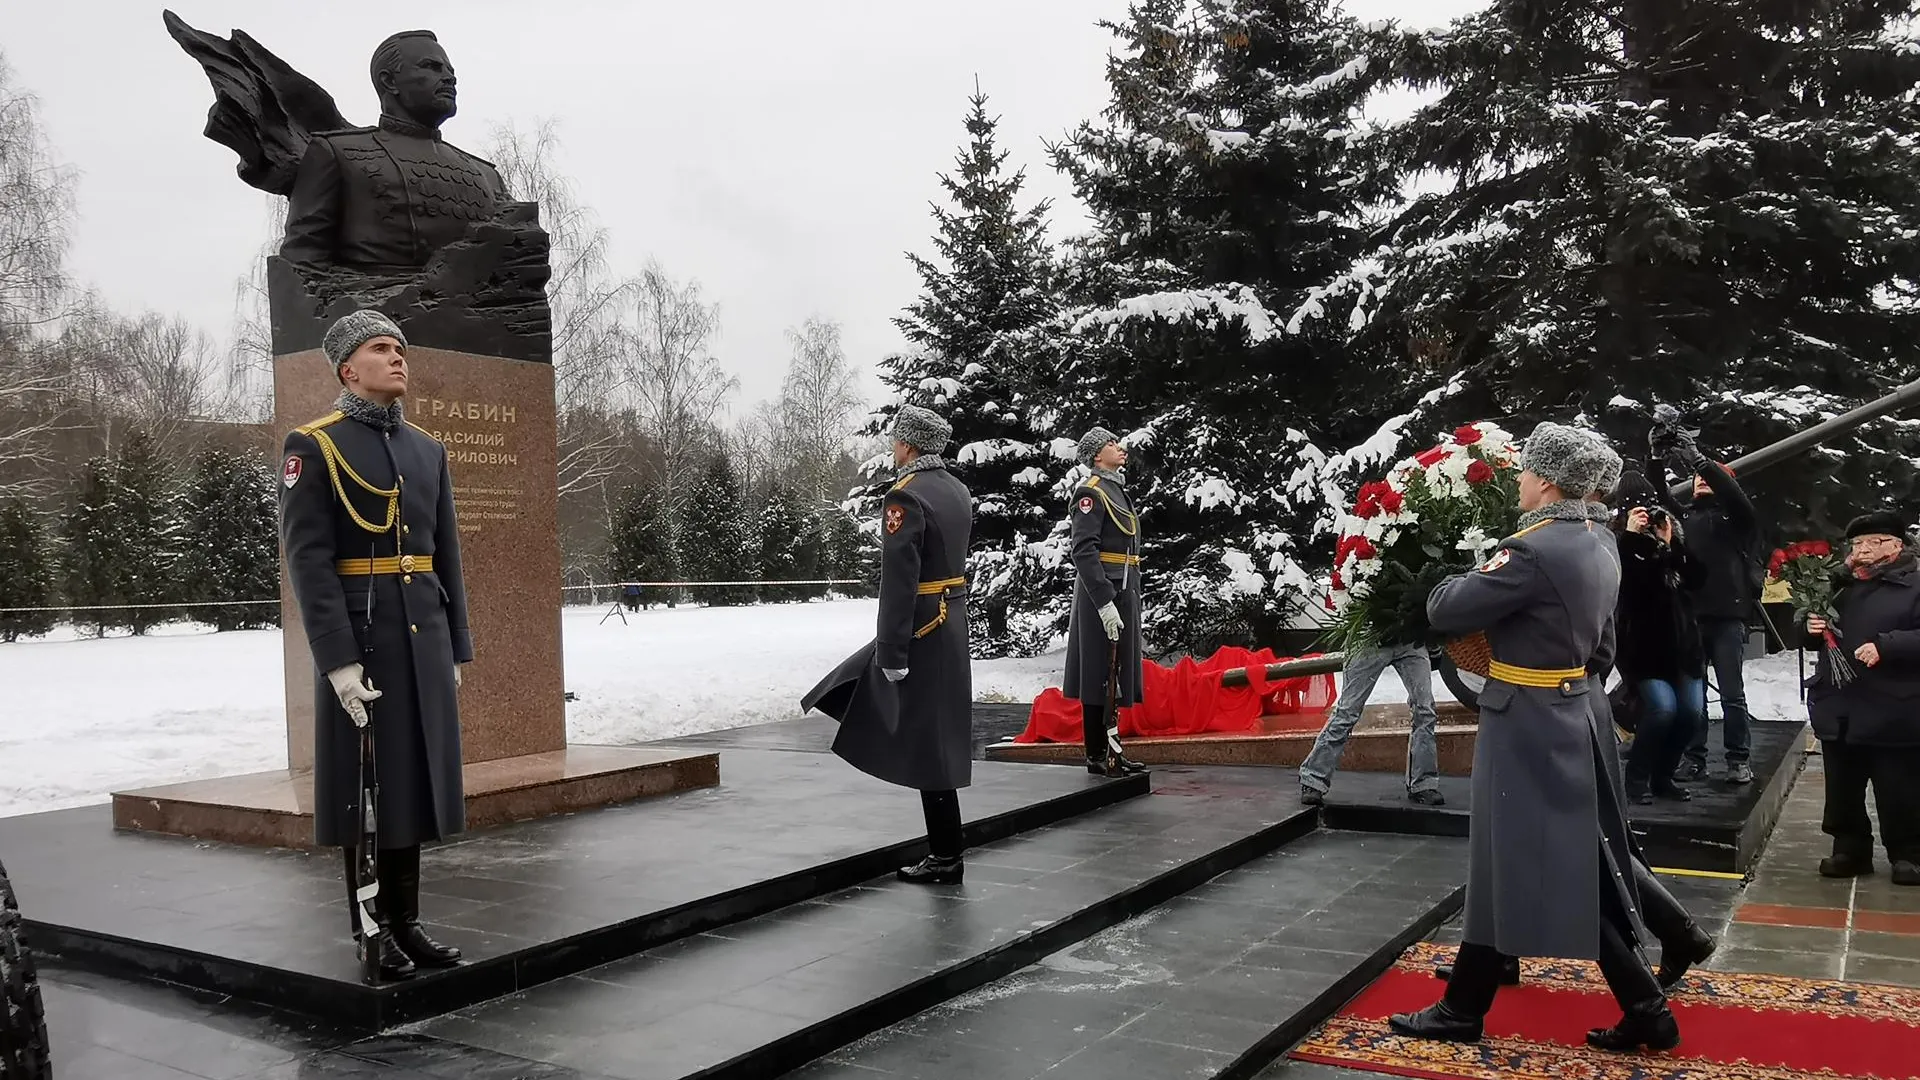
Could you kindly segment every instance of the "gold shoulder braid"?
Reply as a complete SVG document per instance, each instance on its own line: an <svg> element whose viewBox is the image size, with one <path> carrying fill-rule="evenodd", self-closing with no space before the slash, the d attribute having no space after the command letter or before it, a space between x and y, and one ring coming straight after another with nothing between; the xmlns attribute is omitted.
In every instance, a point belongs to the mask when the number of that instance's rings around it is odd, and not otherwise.
<svg viewBox="0 0 1920 1080"><path fill-rule="evenodd" d="M399 487L383 489L371 484L358 474L345 459L323 427L318 424L300 429L301 433L310 435L318 443L334 490L353 522L363 530L377 535L393 532L399 516ZM342 472L364 491L386 499L386 522L382 525L376 525L360 515L343 485ZM344 414L335 413L334 420Z"/></svg>
<svg viewBox="0 0 1920 1080"><path fill-rule="evenodd" d="M344 419L346 413L339 411L334 411L316 420L295 429L297 433L309 436Z"/></svg>
<svg viewBox="0 0 1920 1080"><path fill-rule="evenodd" d="M900 491L909 485L917 473L910 473L900 479L889 489L889 493Z"/></svg>
<svg viewBox="0 0 1920 1080"><path fill-rule="evenodd" d="M1117 511L1106 491L1099 487L1100 476L1090 477L1087 485L1102 500L1108 517L1125 536L1132 537L1137 536L1138 522L1137 514L1130 511L1123 512ZM1122 513L1126 516L1126 521L1121 520Z"/></svg>

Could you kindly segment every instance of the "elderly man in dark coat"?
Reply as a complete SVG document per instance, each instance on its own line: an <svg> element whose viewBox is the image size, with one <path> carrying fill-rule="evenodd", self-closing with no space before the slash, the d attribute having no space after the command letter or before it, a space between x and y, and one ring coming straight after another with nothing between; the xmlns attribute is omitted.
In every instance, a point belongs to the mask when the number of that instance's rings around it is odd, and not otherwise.
<svg viewBox="0 0 1920 1080"><path fill-rule="evenodd" d="M1818 617L1809 620L1809 644L1822 650L1808 696L1814 734L1820 739L1826 778L1822 829L1833 838L1832 856L1822 860L1819 872L1832 878L1872 874L1872 824L1866 809L1867 787L1871 785L1880 817L1881 835L1895 886L1920 886L1920 563L1906 541L1907 524L1899 514L1885 510L1854 519L1847 527L1847 574L1837 580L1832 605L1836 616L1831 626ZM1831 629L1854 673L1844 686L1835 680L1822 634Z"/></svg>
<svg viewBox="0 0 1920 1080"><path fill-rule="evenodd" d="M963 877L963 842L957 789L970 785L972 752L971 687L965 568L972 523L971 495L939 455L951 439L951 426L924 407L903 406L896 416L893 449L897 479L883 500L882 568L876 640L841 664L801 700L803 709L817 708L841 722L832 750L857 768L883 781L920 790L928 830L929 856L898 873L902 881L931 884L959 883Z"/></svg>
<svg viewBox="0 0 1920 1080"><path fill-rule="evenodd" d="M1123 756L1117 724L1118 710L1142 701L1141 573L1139 520L1125 486L1126 451L1112 432L1095 426L1078 441L1079 458L1092 472L1074 491L1070 522L1076 580L1063 681L1063 695L1081 701L1088 772L1117 777L1144 771L1144 767ZM1118 693L1109 701L1110 679L1117 674Z"/></svg>
<svg viewBox="0 0 1920 1080"><path fill-rule="evenodd" d="M1442 1001L1418 1013L1397 1015L1389 1022L1400 1035L1476 1042L1501 981L1504 957L1534 956L1597 960L1625 1015L1617 1026L1588 1032L1588 1044L1603 1049L1670 1048L1678 1043L1678 1029L1659 984L1639 951L1638 899L1630 875L1631 849L1618 782L1606 761L1615 750L1596 737L1588 661L1607 651L1604 639L1617 595L1619 566L1589 519L1584 499L1608 467L1591 438L1561 425L1541 424L1527 440L1520 481L1521 526L1479 570L1447 579L1428 598L1429 621L1440 634L1485 633L1494 657L1479 703L1481 716L1474 763L1466 916L1462 947Z"/></svg>
<svg viewBox="0 0 1920 1080"><path fill-rule="evenodd" d="M346 851L350 908L361 885L352 847L359 832L360 727L372 725L378 786L375 919L382 931L372 945L382 977L405 978L418 966L443 967L458 963L460 952L431 940L419 924L419 845L464 831L461 735L456 695L461 669L473 656L447 453L442 443L406 422L402 402L407 389L406 340L398 327L378 311L362 310L339 319L323 337L323 350L344 388L333 412L295 430L285 439L280 512L286 565L315 665L315 839L319 846L342 846ZM369 945L356 918L355 930L364 958Z"/></svg>

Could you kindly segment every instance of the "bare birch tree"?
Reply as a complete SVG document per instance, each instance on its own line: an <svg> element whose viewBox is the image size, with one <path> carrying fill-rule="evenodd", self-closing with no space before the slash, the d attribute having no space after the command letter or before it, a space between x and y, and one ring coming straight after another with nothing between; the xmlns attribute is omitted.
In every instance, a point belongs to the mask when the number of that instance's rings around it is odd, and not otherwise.
<svg viewBox="0 0 1920 1080"><path fill-rule="evenodd" d="M793 352L783 385L779 408L781 453L788 463L789 482L810 501L821 504L841 497L851 473L846 450L864 403L858 389L857 377L842 348L840 324L814 317L786 333Z"/></svg>
<svg viewBox="0 0 1920 1080"><path fill-rule="evenodd" d="M625 327L627 346L623 351L624 396L631 401L641 430L659 449L658 477L671 498L679 497L690 465L707 446L724 413L729 398L738 388L738 379L723 372L709 347L719 328L718 306L703 302L699 282L676 283L657 262L650 262L639 280L631 325Z"/></svg>
<svg viewBox="0 0 1920 1080"><path fill-rule="evenodd" d="M234 287L234 318L228 355L234 420L265 421L272 413L273 352L270 305L267 282L267 258L278 253L286 230L287 200L279 195L266 195L264 238L245 273L236 279Z"/></svg>
<svg viewBox="0 0 1920 1080"><path fill-rule="evenodd" d="M76 178L72 170L57 163L41 124L37 99L14 83L12 70L0 52L0 328L17 333L59 317L70 286L64 265L74 223Z"/></svg>

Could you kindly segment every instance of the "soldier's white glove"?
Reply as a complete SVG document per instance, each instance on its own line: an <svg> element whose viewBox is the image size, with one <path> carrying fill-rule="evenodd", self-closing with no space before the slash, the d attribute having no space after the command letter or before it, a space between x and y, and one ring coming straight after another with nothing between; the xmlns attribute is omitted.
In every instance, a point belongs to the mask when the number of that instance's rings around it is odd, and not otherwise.
<svg viewBox="0 0 1920 1080"><path fill-rule="evenodd" d="M381 697L382 693L373 687L366 678L363 666L357 662L327 672L327 677L341 705L357 727L365 727L369 721L366 704Z"/></svg>
<svg viewBox="0 0 1920 1080"><path fill-rule="evenodd" d="M453 669L453 673L456 689L460 688L462 684L462 669L464 665L457 663Z"/></svg>
<svg viewBox="0 0 1920 1080"><path fill-rule="evenodd" d="M1110 641L1118 641L1125 624L1114 602L1109 602L1098 609L1097 613Z"/></svg>
<svg viewBox="0 0 1920 1080"><path fill-rule="evenodd" d="M888 669L882 668L883 674L889 683L897 683L903 680L907 677L909 669L905 668L897 669Z"/></svg>

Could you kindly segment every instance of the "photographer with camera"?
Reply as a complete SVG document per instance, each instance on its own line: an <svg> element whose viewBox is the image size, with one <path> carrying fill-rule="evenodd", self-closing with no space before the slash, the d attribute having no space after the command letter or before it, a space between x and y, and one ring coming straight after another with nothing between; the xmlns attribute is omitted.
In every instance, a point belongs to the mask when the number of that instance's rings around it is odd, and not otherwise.
<svg viewBox="0 0 1920 1080"><path fill-rule="evenodd" d="M1639 718L1623 772L1627 797L1640 804L1651 804L1657 797L1686 802L1692 795L1673 781L1674 773L1697 730L1705 728L1705 657L1693 607L1693 594L1706 582L1706 570L1684 542L1684 530L1658 501L1658 494L1644 477L1630 476L1620 484L1619 512L1614 523L1621 567L1621 580L1616 614L1617 642L1616 667L1640 703Z"/></svg>
<svg viewBox="0 0 1920 1080"><path fill-rule="evenodd" d="M1760 531L1756 511L1728 468L1707 458L1696 446L1695 433L1681 428L1678 411L1664 405L1657 408L1649 442L1656 459L1664 459L1680 477L1692 476L1693 490L1689 505L1679 509L1686 550L1704 569L1704 580L1692 599L1701 645L1712 670L1723 708L1722 739L1727 766L1726 781L1737 784L1751 783L1753 776L1749 762L1751 733L1743 677L1748 620L1754 616L1763 583L1762 561L1757 555ZM1705 779L1709 727L1703 720L1696 726L1675 777L1679 780Z"/></svg>

